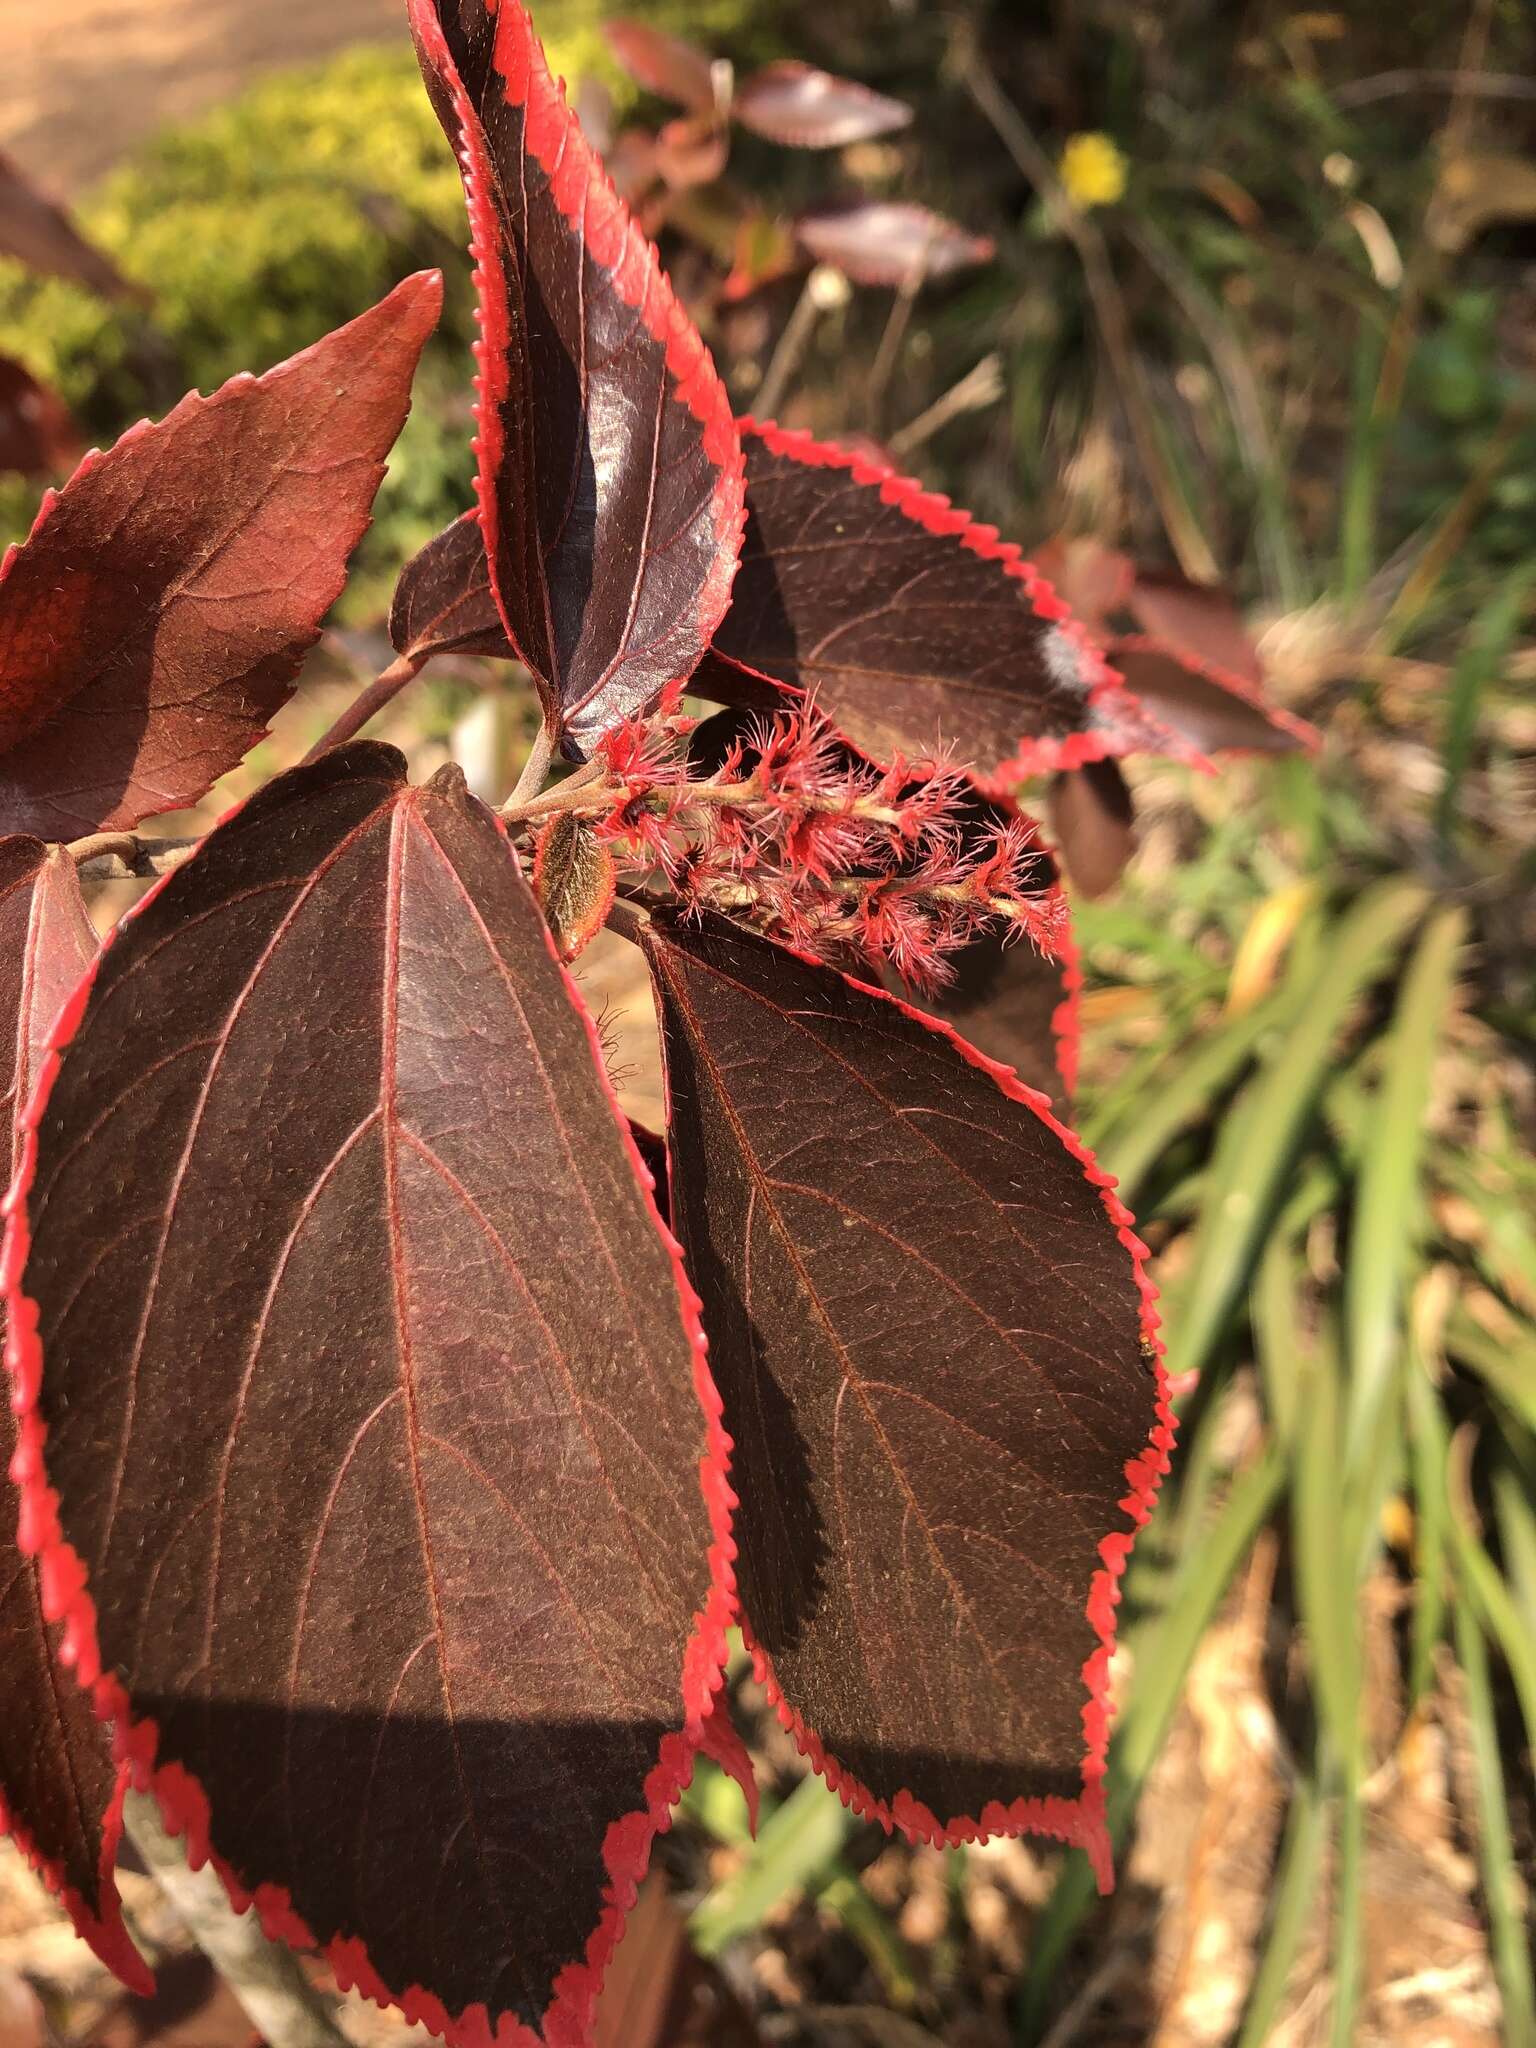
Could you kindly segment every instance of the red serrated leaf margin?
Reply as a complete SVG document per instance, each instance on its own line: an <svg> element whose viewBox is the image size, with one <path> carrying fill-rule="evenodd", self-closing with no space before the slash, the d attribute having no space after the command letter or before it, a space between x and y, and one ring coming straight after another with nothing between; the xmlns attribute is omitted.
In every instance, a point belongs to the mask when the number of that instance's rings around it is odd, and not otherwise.
<svg viewBox="0 0 1536 2048"><path fill-rule="evenodd" d="M736 422L742 439L761 439L772 453L811 467L846 470L855 484L879 488L881 499L928 532L956 540L981 558L997 563L1005 575L1020 584L1033 611L1054 623L1086 689L1086 705L1099 714L1094 724L1059 738L1022 738L1016 755L972 779L988 794L1008 789L1027 778L1133 752L1172 756L1208 770L1212 766L1199 750L1146 710L1107 660L1102 649L1052 585L1024 555L1019 544L1003 540L997 528L975 521L942 493L933 492L870 455L816 439L809 431L789 428L748 415Z"/></svg>
<svg viewBox="0 0 1536 2048"><path fill-rule="evenodd" d="M1056 1047L1057 1064L1065 1094L1069 1102L1076 1092L1081 1056L1081 1011L1084 977L1081 954L1069 912L1060 927L1055 956L1062 970L1062 999L1051 1016L1051 1028Z"/></svg>
<svg viewBox="0 0 1536 2048"><path fill-rule="evenodd" d="M95 1899L87 1900L70 1880L67 1859L49 1855L0 1787L0 1836L9 1836L25 1860L67 1912L77 1932L99 1958L130 1990L149 1996L154 1982L124 1925L114 1871L127 1783L126 1768L111 1776L108 1730L98 1729L100 1766L97 1782L80 1787L91 1807L90 1820L100 1833ZM38 864L30 878L30 902L18 1017L17 1080L24 1080L31 1049L31 1027L38 988L38 949L44 945L50 893L58 892L58 911L67 913L77 929L76 973L81 972L97 951L72 864L62 850L37 848ZM12 1499L7 1481L0 1477L0 1512L26 1519L21 1499ZM13 1107L12 1148L17 1147L27 1103L19 1093ZM32 1566L23 1567L40 1606L42 1593ZM0 1538L0 1559L20 1532ZM67 1716L61 1716L61 1742L68 1744ZM98 1811L93 1795L110 1786ZM9 1428L0 1437L9 1442Z"/></svg>
<svg viewBox="0 0 1536 2048"><path fill-rule="evenodd" d="M1269 725L1288 735L1302 751L1315 755L1322 747L1322 734L1313 724L1269 700L1262 689L1245 675L1210 660L1182 644L1150 634L1116 634L1105 645L1109 656L1146 654L1169 660L1184 670L1247 704ZM1227 748L1222 751L1245 751L1237 748ZM1127 694L1135 695L1128 682Z"/></svg>
<svg viewBox="0 0 1536 2048"><path fill-rule="evenodd" d="M631 216L565 100L563 84L554 79L521 0L478 0L495 28L492 67L502 79L509 104L523 109L525 149L544 169L556 207L599 265L610 272L617 293L664 351L666 368L676 383L670 402L681 403L701 426L703 452L721 473L713 497L714 558L696 598L696 634L700 656L728 608L745 521L744 460L727 393L700 333L676 298L655 248ZM470 248L481 332L475 343L477 503L494 596L511 644L523 652L497 580L499 529L495 493L505 445L498 409L510 394L509 348L512 330L506 281L496 260L496 225L491 195L495 180L485 133L451 53L440 19L441 0L408 0L409 18L421 55L442 83L460 127L459 158L470 222ZM553 727L564 722L556 678L542 677L530 662Z"/></svg>
<svg viewBox="0 0 1536 2048"><path fill-rule="evenodd" d="M1129 1525L1109 1531L1097 1546L1100 1564L1091 1581L1086 1616L1099 1641L1081 1670L1088 1697L1082 1711L1085 1751L1080 1798L1032 1797L988 1804L977 1817L963 1816L945 1823L909 1791L883 1801L838 1761L784 1697L769 1656L754 1639L748 1615L740 1622L756 1676L779 1720L818 1773L854 1813L917 1842L950 1847L998 1836L1042 1835L1081 1849L1088 1855L1101 1894L1113 1890L1114 1876L1104 1785L1113 1708L1109 1682L1121 1581L1138 1533L1151 1514L1162 1479L1169 1472L1176 1430L1154 1286L1146 1269L1149 1249L1136 1233L1131 1213L1116 1195L1114 1178L1103 1171L1079 1137L1052 1115L1047 1096L1024 1085L1012 1068L987 1058L946 1023L871 985L846 977L858 989L892 1006L927 1030L949 1040L961 1057L991 1078L1006 1096L1029 1107L1050 1128L1096 1189L1119 1239L1131 1257L1141 1305L1140 1328L1156 1381L1154 1420L1145 1446L1125 1467L1126 1492L1117 1505ZM830 971L810 954L795 955L823 973Z"/></svg>
<svg viewBox="0 0 1536 2048"><path fill-rule="evenodd" d="M63 1627L62 1660L91 1695L97 1715L114 1723L114 1753L123 1770L115 1816L127 1787L154 1795L169 1831L184 1837L191 1867L212 1864L237 1912L254 1909L268 1937L323 1955L344 1992L353 1989L460 2048L586 2048L603 1979L649 1865L653 1839L670 1827L670 1810L691 1780L694 1758L707 1745L727 1657L727 1631L737 1619L729 1439L723 1425L723 1404L708 1365L700 1300L688 1276L680 1245L655 1205L655 1177L643 1161L608 1075L597 1025L547 931L545 944L586 1034L601 1088L623 1137L625 1151L671 1264L692 1357L694 1389L707 1423L699 1476L712 1531L709 1596L686 1652L682 1674L683 1730L666 1736L645 1785L645 1807L610 1824L602 1854L609 1876L602 1913L582 1960L561 1971L540 2035L505 2014L494 2029L483 2004L452 2015L433 1992L419 1985L390 1986L378 1975L361 1940L343 1935L321 1943L298 1915L284 1886L263 1883L250 1890L213 1847L210 1805L201 1782L178 1763L156 1764L159 1729L151 1717L137 1717L122 1684L102 1666L86 1566L63 1534L45 1462L46 1426L36 1408L45 1363L38 1335L38 1309L22 1287L30 1240L27 1200L36 1169L38 1128L62 1056L78 1029L107 948L172 878L167 874L123 917L56 1023L22 1124L20 1162L3 1206L6 1224L0 1270L7 1320L5 1357L20 1434L12 1475L22 1495L21 1546L38 1559L45 1615ZM237 804L218 821L225 824L243 807Z"/></svg>

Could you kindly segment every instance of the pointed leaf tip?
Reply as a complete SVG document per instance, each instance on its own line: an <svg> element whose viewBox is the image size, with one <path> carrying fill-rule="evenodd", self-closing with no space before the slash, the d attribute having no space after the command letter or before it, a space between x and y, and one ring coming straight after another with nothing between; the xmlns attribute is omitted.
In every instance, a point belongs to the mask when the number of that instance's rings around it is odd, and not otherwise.
<svg viewBox="0 0 1536 2048"><path fill-rule="evenodd" d="M619 199L550 74L524 8L515 0L409 0L412 26L429 93L463 167L482 316L478 389L479 510L495 599L509 638L532 672L567 754L583 759L606 729L650 703L670 681L690 675L727 605L742 523L742 457L725 392L701 338L664 279L656 253Z"/></svg>
<svg viewBox="0 0 1536 2048"><path fill-rule="evenodd" d="M414 366L441 310L442 277L429 271L405 280L380 304L259 378L240 375L209 397L189 393L160 423L135 426L105 453L89 454L63 488L46 499L29 538L0 564L0 828L65 841L194 803L264 735L345 580L347 560L367 526L386 457L407 414Z"/></svg>
<svg viewBox="0 0 1536 2048"><path fill-rule="evenodd" d="M322 1945L339 1973L461 2045L586 2040L602 1975L717 1688L732 1605L726 1452L691 1289L646 1193L579 1007L496 820L451 778L413 789L394 750L362 742L276 780L217 830L118 931L62 1057L32 1142L30 1196L7 1244L31 1398L20 1424L42 1448L29 1493L85 1671L171 1820L288 1939Z"/></svg>

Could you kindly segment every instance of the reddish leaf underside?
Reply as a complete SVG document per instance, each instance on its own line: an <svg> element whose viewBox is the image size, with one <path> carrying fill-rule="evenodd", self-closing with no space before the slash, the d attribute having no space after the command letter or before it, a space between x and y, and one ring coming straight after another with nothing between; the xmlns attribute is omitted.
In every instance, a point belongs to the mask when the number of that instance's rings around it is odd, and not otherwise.
<svg viewBox="0 0 1536 2048"><path fill-rule="evenodd" d="M5 1476L17 1446L17 1426L8 1400L0 1397L0 1832L10 1831L100 1958L137 1991L149 1989L149 1977L123 1926L112 1869L120 1822L118 1772L112 1760L110 1736L71 1676L57 1665L58 1632L45 1623L38 1567L17 1543L20 1498ZM20 1121L44 1058L51 1025L95 955L96 941L68 855L25 837L0 840L0 1010L12 1172L20 1149Z"/></svg>
<svg viewBox="0 0 1536 2048"><path fill-rule="evenodd" d="M616 58L636 81L648 90L700 114L712 114L715 104L712 61L708 53L691 43L642 22L625 18L608 21L603 32Z"/></svg>
<svg viewBox="0 0 1536 2048"><path fill-rule="evenodd" d="M782 60L755 71L738 86L733 103L734 116L744 127L779 144L809 148L839 148L908 126L913 118L911 107L858 84L794 60Z"/></svg>
<svg viewBox="0 0 1536 2048"><path fill-rule="evenodd" d="M656 920L645 937L663 1022L674 1218L700 1291L735 1455L739 1586L761 1673L803 1748L858 1808L931 1840L1031 1829L1084 1845L1108 1881L1102 1783L1107 1735L1106 1681L1118 1577L1167 1461L1173 1426L1154 1346L1155 1316L1128 1217L1073 1140L997 1069L931 1019L714 918L697 926Z"/></svg>
<svg viewBox="0 0 1536 2048"><path fill-rule="evenodd" d="M407 563L398 580L391 607L389 631L396 652L424 661L440 654L459 652L517 659L492 595L483 539L476 514L467 512L437 535Z"/></svg>
<svg viewBox="0 0 1536 2048"><path fill-rule="evenodd" d="M1116 761L1105 760L1057 775L1050 791L1047 809L1051 837L1065 869L1078 893L1090 898L1102 896L1116 884L1136 848L1135 813L1133 797Z"/></svg>
<svg viewBox="0 0 1536 2048"><path fill-rule="evenodd" d="M7 356L0 356L0 471L38 477L66 469L78 461L86 448L67 405L55 390L36 379L22 364Z"/></svg>
<svg viewBox="0 0 1536 2048"><path fill-rule="evenodd" d="M725 1449L693 1301L595 1059L595 1041L499 828L451 770L413 790L394 750L360 742L271 783L154 892L106 953L92 992L59 1027L66 1048L31 1145L6 1256L28 1504L84 1682L123 1720L123 1746L198 1855L210 1844L236 1898L253 1894L270 1930L325 1947L340 1976L462 2043L584 2040L602 1970L710 1708L731 1604Z"/></svg>
<svg viewBox="0 0 1536 2048"><path fill-rule="evenodd" d="M784 689L814 693L818 706L849 739L871 757L924 757L953 747L957 758L990 774L1020 776L1138 749L1189 754L1191 750L1127 696L1059 599L1014 547L922 487L875 463L776 425L742 422L747 468L748 526L730 608L694 681L696 690L727 702L772 705Z"/></svg>
<svg viewBox="0 0 1536 2048"><path fill-rule="evenodd" d="M67 278L114 300L145 301L149 295L125 279L108 257L81 235L66 212L43 193L9 154L0 150L0 253L20 260L31 269Z"/></svg>
<svg viewBox="0 0 1536 2048"><path fill-rule="evenodd" d="M855 281L869 285L899 287L917 280L941 277L990 261L995 251L991 239L970 234L958 224L920 205L897 201L858 201L833 204L802 215L796 222L797 236L815 260L833 265Z"/></svg>
<svg viewBox="0 0 1536 2048"><path fill-rule="evenodd" d="M1107 651L1110 660L1151 716L1166 723L1201 753L1228 749L1259 752L1316 751L1322 736L1309 723L1266 701L1258 649L1230 596L1223 590L1140 569L1128 556L1088 538L1057 539L1040 549L1036 562ZM1141 630L1134 633L1123 630L1129 619Z"/></svg>
<svg viewBox="0 0 1536 2048"><path fill-rule="evenodd" d="M1202 754L1228 750L1265 753L1315 752L1322 737L1312 725L1266 700L1261 689L1245 675L1219 667L1188 648L1145 636L1123 635L1107 641L1107 657L1148 713L1174 730Z"/></svg>
<svg viewBox="0 0 1536 2048"><path fill-rule="evenodd" d="M496 598L510 638L532 671L567 753L582 759L605 729L649 703L669 681L690 675L727 605L742 521L741 455L726 395L701 339L670 291L654 251L627 214L554 82L518 0L410 0L411 20L429 93L463 166L481 308L478 391L480 515Z"/></svg>
<svg viewBox="0 0 1536 2048"><path fill-rule="evenodd" d="M65 840L193 803L252 747L291 692L295 676L345 578L345 562L367 526L384 461L406 415L414 365L441 307L441 278L426 272L405 281L384 302L259 379L239 375L208 399L191 393L162 421L130 429L107 453L90 455L60 492L46 498L30 537L0 564L0 829Z"/></svg>

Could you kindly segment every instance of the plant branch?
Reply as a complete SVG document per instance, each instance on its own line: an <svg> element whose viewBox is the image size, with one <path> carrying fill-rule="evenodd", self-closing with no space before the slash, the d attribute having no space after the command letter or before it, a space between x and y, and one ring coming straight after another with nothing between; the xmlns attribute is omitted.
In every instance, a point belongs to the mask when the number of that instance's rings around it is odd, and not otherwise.
<svg viewBox="0 0 1536 2048"><path fill-rule="evenodd" d="M506 825L539 824L560 812L598 816L643 794L625 781L595 781L587 771L581 771L562 782L520 801L516 791L499 813ZM668 786L671 792L662 808L673 813L695 807L752 807L763 802L767 791L760 776L754 773L736 781L705 781ZM825 793L798 791L793 801L802 810L854 817L878 824L899 825L904 815L898 808L841 792Z"/></svg>
<svg viewBox="0 0 1536 2048"><path fill-rule="evenodd" d="M887 389L907 335L917 298L922 289L926 271L927 253L925 248L922 258L915 264L897 291L879 344L866 389L866 410L871 432L878 438Z"/></svg>
<svg viewBox="0 0 1536 2048"><path fill-rule="evenodd" d="M809 274L772 355L754 400L753 409L760 418L775 417L804 357L821 314L847 302L850 292L845 279L829 265L817 265Z"/></svg>
<svg viewBox="0 0 1536 2048"><path fill-rule="evenodd" d="M212 1866L194 1872L187 1864L182 1843L167 1831L153 1798L130 1792L125 1802L123 1828L195 1943L210 1959L269 2048L347 2048L346 2038L336 2025L331 2006L308 1981L292 1951L264 1935L254 1910L236 1915Z"/></svg>
<svg viewBox="0 0 1536 2048"><path fill-rule="evenodd" d="M993 351L985 356L951 388L907 425L888 437L886 443L892 454L904 457L925 443L956 417L991 406L1002 397L1004 389L1001 357Z"/></svg>
<svg viewBox="0 0 1536 2048"><path fill-rule="evenodd" d="M504 820L519 813L519 808L535 799L544 788L554 753L554 733L547 720L541 724L533 741L519 777L502 811Z"/></svg>
<svg viewBox="0 0 1536 2048"><path fill-rule="evenodd" d="M183 863L202 842L203 835L152 841L130 832L102 832L68 843L64 850L75 863L82 880L145 878L158 876Z"/></svg>
<svg viewBox="0 0 1536 2048"><path fill-rule="evenodd" d="M356 735L404 688L420 674L430 657L406 654L398 657L342 711L330 727L304 755L301 765L309 765Z"/></svg>

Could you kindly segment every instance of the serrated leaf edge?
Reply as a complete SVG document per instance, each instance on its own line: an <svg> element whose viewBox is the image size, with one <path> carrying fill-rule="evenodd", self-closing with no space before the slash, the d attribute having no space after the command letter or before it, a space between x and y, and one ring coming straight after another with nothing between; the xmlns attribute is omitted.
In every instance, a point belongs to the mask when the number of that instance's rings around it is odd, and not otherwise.
<svg viewBox="0 0 1536 2048"><path fill-rule="evenodd" d="M840 978L950 1042L968 1063L989 1076L1005 1095L1033 1110L1081 1165L1130 1258L1141 1304L1140 1331L1154 1377L1154 1416L1145 1446L1125 1466L1126 1493L1117 1504L1131 1526L1112 1530L1101 1539L1085 1612L1099 1642L1081 1672L1089 1695L1082 1710L1085 1745L1082 1795L1073 1801L1054 1796L990 1802L979 1815L942 1820L906 1789L884 1801L838 1760L784 1695L770 1657L756 1640L747 1614L740 1624L756 1677L779 1721L818 1774L853 1813L912 1840L942 1847L1023 1834L1042 1835L1085 1850L1101 1894L1113 1890L1114 1878L1104 1784L1113 1707L1109 1682L1120 1584L1137 1535L1150 1516L1161 1481L1169 1470L1177 1426L1164 1359L1155 1288L1145 1267L1150 1250L1136 1234L1132 1215L1115 1193L1116 1183L1077 1136L1052 1114L1047 1096L1023 1083L1014 1069L981 1053L944 1020L927 1015L886 991L846 974ZM788 946L785 950L825 973L837 973L810 955Z"/></svg>
<svg viewBox="0 0 1536 2048"><path fill-rule="evenodd" d="M990 795L1031 777L1133 752L1164 753L1202 767L1211 765L1186 739L1148 711L1106 659L1105 652L1053 586L1025 556L1019 544L1002 539L999 529L975 520L950 499L866 453L816 438L811 432L746 415L736 422L742 440L761 439L773 453L814 468L846 469L855 485L878 487L882 501L931 534L956 540L1021 585L1036 614L1052 623L1086 690L1085 707L1099 714L1095 723L1060 737L1021 737L1016 754L990 769L970 772L978 787ZM802 692L714 648L714 658L768 683L791 697Z"/></svg>
<svg viewBox="0 0 1536 2048"><path fill-rule="evenodd" d="M561 1970L539 2034L505 2013L496 2026L481 2003L451 2015L435 1994L418 1985L391 1988L380 1976L360 1939L343 1935L321 1942L298 1916L286 1887L264 1882L250 1889L212 1846L210 1804L200 1780L178 1763L157 1764L158 1724L135 1714L127 1690L102 1664L86 1565L63 1534L45 1463L46 1426L36 1408L44 1368L36 1304L21 1290L30 1237L27 1201L37 1165L38 1128L64 1053L80 1027L100 966L118 936L182 870L162 876L118 923L54 1026L22 1124L22 1157L0 1213L6 1218L0 1275L8 1322L5 1354L19 1439L11 1474L21 1494L20 1547L38 1560L45 1616L63 1628L61 1658L91 1697L98 1718L112 1721L121 1795L129 1787L154 1795L168 1830L184 1838L191 1866L212 1865L236 1911L254 1909L267 1936L323 1955L341 1985L439 2035L454 2048L586 2048L604 1976L648 1867L653 1840L670 1826L670 1809L688 1784L725 1671L728 1628L738 1619L731 1517L738 1500L730 1484L730 1439L723 1425L723 1402L708 1365L701 1301L687 1274L681 1246L656 1208L655 1181L636 1146L604 1064L597 1027L541 919L546 948L586 1032L599 1082L621 1134L625 1152L671 1264L706 1432L699 1480L710 1522L709 1591L685 1651L681 1681L684 1727L666 1736L644 1786L645 1807L610 1823L601 1853L609 1875L600 1916L582 1959ZM245 806L236 803L216 823L229 823Z"/></svg>

